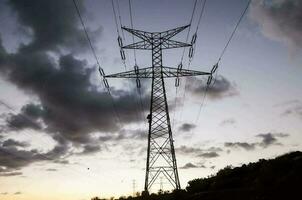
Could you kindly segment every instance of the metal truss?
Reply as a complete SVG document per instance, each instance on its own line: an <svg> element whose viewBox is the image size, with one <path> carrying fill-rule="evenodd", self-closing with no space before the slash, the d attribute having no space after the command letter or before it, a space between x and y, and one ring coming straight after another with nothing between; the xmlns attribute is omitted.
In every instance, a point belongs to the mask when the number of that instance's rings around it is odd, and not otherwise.
<svg viewBox="0 0 302 200"><path fill-rule="evenodd" d="M164 176L172 186L175 189L180 189L180 184L174 147L168 106L167 101L164 79L174 77L196 76L203 75L211 76L211 72L204 72L191 70L187 70L179 68L165 67L162 64L162 50L167 49L186 47L193 46L190 44L169 39L171 38L185 29L190 26L188 25L161 32L147 32L123 27L121 28L141 39L141 41L121 47L124 49L133 49L152 50L152 66L150 67L142 68L120 73L113 74L105 76L107 78L152 78L152 83L150 113L147 118L149 122L148 145L147 152L146 172L145 181L145 191L148 191L160 175Z"/></svg>
<svg viewBox="0 0 302 200"><path fill-rule="evenodd" d="M191 70L182 69L180 70L176 68L162 66L162 74L164 78L172 78L179 77L194 76L207 75L211 75L211 73L207 72L206 72ZM113 74L105 76L107 78L152 78L153 76L153 67L148 67L146 68L142 68L138 69L138 73L134 70Z"/></svg>

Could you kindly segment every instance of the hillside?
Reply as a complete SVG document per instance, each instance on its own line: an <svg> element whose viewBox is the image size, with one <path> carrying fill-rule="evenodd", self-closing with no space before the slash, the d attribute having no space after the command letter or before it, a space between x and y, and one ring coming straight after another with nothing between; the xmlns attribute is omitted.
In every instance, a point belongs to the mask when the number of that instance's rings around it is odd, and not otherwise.
<svg viewBox="0 0 302 200"><path fill-rule="evenodd" d="M262 159L255 163L251 163L247 165L243 165L240 167L233 168L227 167L221 170L216 175L207 178L197 179L188 182L188 186L186 188L188 194L195 194L189 199L198 199L202 197L202 199L219 199L223 196L223 199L242 199L243 194L245 199L293 199L301 188L302 172L302 152L291 152L293 153L286 154L270 160L266 160Z"/></svg>
<svg viewBox="0 0 302 200"><path fill-rule="evenodd" d="M221 170L215 175L205 178L200 178L189 181L186 190L175 191L171 193L152 194L148 196L145 195L136 197L119 197L120 200L126 199L141 200L145 199L152 200L164 200L177 199L196 200L200 199L207 200L253 200L288 199L301 199L301 192L299 191L302 187L301 183L302 179L302 152L292 152L273 159L267 160L262 159L257 162L243 165L235 168L227 167ZM98 198L93 199L97 200Z"/></svg>

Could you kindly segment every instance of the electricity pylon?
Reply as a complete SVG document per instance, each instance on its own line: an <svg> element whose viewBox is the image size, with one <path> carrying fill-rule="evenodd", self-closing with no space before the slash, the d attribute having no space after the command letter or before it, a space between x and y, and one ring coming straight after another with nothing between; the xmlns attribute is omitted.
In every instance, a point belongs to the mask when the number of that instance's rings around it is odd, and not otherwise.
<svg viewBox="0 0 302 200"><path fill-rule="evenodd" d="M162 50L175 48L192 47L192 44L171 40L171 38L185 29L190 26L188 25L161 32L148 32L122 27L122 29L141 39L141 41L131 44L123 46L120 37L119 40L119 44L122 49L127 49L152 50L152 67L138 68L138 66L134 66L134 70L104 76L107 78L135 78L138 87L140 87L140 78L148 78L152 79L152 85L150 109L150 113L147 118L149 123L148 143L146 169L145 182L145 191L148 192L152 185L161 173L169 181L174 189L180 189L180 185L174 147L168 107L164 79L167 78L176 77L175 85L179 86L179 77L205 75L212 77L213 73L182 69L182 63L176 68L163 66L162 61ZM125 57L122 50L121 52L122 58Z"/></svg>

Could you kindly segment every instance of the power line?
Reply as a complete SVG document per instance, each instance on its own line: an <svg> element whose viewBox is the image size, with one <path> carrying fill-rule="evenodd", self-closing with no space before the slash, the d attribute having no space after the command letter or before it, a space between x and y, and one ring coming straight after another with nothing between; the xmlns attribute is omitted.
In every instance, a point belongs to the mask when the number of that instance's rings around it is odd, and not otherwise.
<svg viewBox="0 0 302 200"><path fill-rule="evenodd" d="M197 26L196 30L196 34L198 32L199 26L204 12L205 6L207 0L203 0L203 2L201 12L199 17Z"/></svg>
<svg viewBox="0 0 302 200"><path fill-rule="evenodd" d="M122 38L120 37L119 26L117 20L117 16L114 0L110 1L112 2L113 13L115 21L118 37L118 42L119 44L122 61L125 68L125 71L127 71L126 56L128 57L127 51L126 54L122 48L123 46ZM138 120L141 117L144 122L143 107L143 106L141 94L139 87L137 87L137 91L139 96L138 105L139 103L138 110L136 107L135 110ZM116 1L117 7L118 17L120 24L121 27L122 25L122 18L120 12L120 8L118 0ZM122 36L125 41L125 39L123 29L122 30ZM136 64L136 53L135 55L135 67L137 67L138 68ZM130 82L128 82L128 85L130 91ZM130 23L133 27L133 22ZM131 16L131 22L132 20L132 18ZM130 11L131 13L133 12L131 11ZM138 81L140 80L135 80ZM132 14L130 15L132 16ZM134 38L133 39L134 41Z"/></svg>
<svg viewBox="0 0 302 200"><path fill-rule="evenodd" d="M135 111L138 119L139 119L139 115L138 113L140 112L142 118L144 121L143 112L143 108L142 103L141 96L139 88L137 88L138 94L139 92L139 95L140 107L138 112L136 108L135 107ZM120 0L116 0L117 9L119 21L120 22L120 26L122 26L122 18L120 10L119 1ZM124 41L126 40L123 28L122 30L122 36ZM127 70L127 66L126 61L124 62L125 70ZM125 54L129 61L129 59L128 54L126 50ZM134 52L135 63L136 65L136 55ZM133 27L132 17L131 18L131 26ZM128 85L130 89L130 82ZM132 13L131 10L130 8L130 13ZM132 38L133 40L134 42L134 38ZM130 15L132 16L132 14ZM130 66L130 63L129 64Z"/></svg>
<svg viewBox="0 0 302 200"><path fill-rule="evenodd" d="M137 87L137 91L139 95L140 106L140 110L144 121L144 117L143 110L144 106L142 101L142 97L140 87L141 86ZM132 7L131 0L128 0L129 6L130 21L131 25L131 29L133 29L134 28L133 21ZM133 49L134 56L135 68L136 66L138 70L137 62L136 53L136 49ZM135 42L134 35L132 33L132 40L134 44ZM141 81L137 78L136 81L139 82Z"/></svg>
<svg viewBox="0 0 302 200"><path fill-rule="evenodd" d="M189 23L190 27L189 25L188 30L186 38L186 44L187 42L188 41L191 28L191 26L194 16L196 8L196 5L198 0L195 0L193 7L193 9ZM184 57L185 49L187 48L183 48L183 50L181 58L181 64L182 62Z"/></svg>
<svg viewBox="0 0 302 200"><path fill-rule="evenodd" d="M116 15L117 16L114 4L114 0L111 0L113 10L114 16L115 25L116 25L117 34L120 35L119 31L119 27L117 19Z"/></svg>
<svg viewBox="0 0 302 200"><path fill-rule="evenodd" d="M234 36L237 29L238 29L239 25L240 24L242 20L245 15L245 14L248 9L251 2L251 0L249 0L247 4L238 21L232 33L229 38L220 55L218 59L217 64L220 62L225 52ZM214 81L213 86L215 83L217 78L218 72L218 68L214 78Z"/></svg>
<svg viewBox="0 0 302 200"><path fill-rule="evenodd" d="M94 57L99 68L100 67L101 67L100 63L97 56L94 48L91 41L87 30L81 15L80 11L76 2L76 0L73 0L73 3L74 5L79 18L85 33L86 38L88 42Z"/></svg>
<svg viewBox="0 0 302 200"><path fill-rule="evenodd" d="M120 25L121 27L123 23L122 22L121 14L120 11L119 0L117 0L117 8L119 19ZM126 41L124 31L125 30L121 29L123 40ZM128 59L127 53L126 51L126 55Z"/></svg>
<svg viewBox="0 0 302 200"><path fill-rule="evenodd" d="M230 37L222 51L219 57L218 62L220 61L225 52L233 37L237 29L245 14L250 4L251 0L249 0L246 7L245 8L240 17Z"/></svg>
<svg viewBox="0 0 302 200"><path fill-rule="evenodd" d="M117 118L119 124L121 124L121 121L118 112L116 108L116 103L115 105L114 99L110 91L110 88L107 79L104 77L105 75L104 71L100 64L99 60L96 54L95 50L93 46L90 38L86 27L83 19L81 15L81 13L76 2L76 0L73 0L73 3L79 18L82 26L84 30L86 38L88 42L94 57L99 68L99 70L101 77L103 81L104 87L104 89L107 89L107 92L110 97L114 111L115 114Z"/></svg>
<svg viewBox="0 0 302 200"><path fill-rule="evenodd" d="M133 20L132 9L131 0L128 0L129 4L129 11L130 17L131 27L133 30ZM137 65L136 55L136 51L137 50L133 49L134 55L135 65ZM132 38L134 44L134 35L132 35Z"/></svg>
<svg viewBox="0 0 302 200"><path fill-rule="evenodd" d="M194 50L196 46L197 34L201 21L201 20L203 16L204 10L205 10L206 0L203 0L202 4L201 5L201 11L198 20L197 26L194 34L191 41L192 46L190 47L189 54L189 61L187 69L189 69L195 53L195 50ZM183 112L186 96L187 81L186 77L184 81L185 82L184 86L184 90L182 100L183 104L182 102L180 113L181 113L180 116L181 117ZM196 5L196 4L194 4L194 8ZM196 1L194 2L196 3Z"/></svg>
<svg viewBox="0 0 302 200"><path fill-rule="evenodd" d="M193 8L192 13L190 18L188 31L186 37L186 44L188 41L191 28L191 26L194 16L196 8L197 2L199 0L195 0L193 6ZM176 88L175 86L175 99L174 104L175 108L177 105L178 93L178 86L180 82L180 80L178 76L177 75L175 82L176 80L175 84ZM181 70L183 65L182 63L183 61L186 48L184 46L182 53L180 64L178 66L179 70ZM176 114L176 107L175 109L175 110L173 114L173 119L172 123L174 127Z"/></svg>
<svg viewBox="0 0 302 200"><path fill-rule="evenodd" d="M203 97L199 108L197 116L195 121L195 125L198 121L201 113L201 110L204 105L207 94L208 88L209 90L209 85L207 84L205 89Z"/></svg>
<svg viewBox="0 0 302 200"><path fill-rule="evenodd" d="M214 86L216 82L218 74L218 65L222 58L233 37L235 33L238 28L238 27L244 16L249 7L251 0L249 0L239 19L235 27L227 42L222 51L218 59L217 63L215 64L212 70L215 68L215 66L216 65L216 69L215 69L216 73L215 72L214 80L212 86ZM211 85L207 84L203 98L202 102L201 102L200 106L195 123L197 123L200 116L201 110L204 105L204 103L206 98L207 92L209 88L209 86ZM213 75L212 73L211 77Z"/></svg>

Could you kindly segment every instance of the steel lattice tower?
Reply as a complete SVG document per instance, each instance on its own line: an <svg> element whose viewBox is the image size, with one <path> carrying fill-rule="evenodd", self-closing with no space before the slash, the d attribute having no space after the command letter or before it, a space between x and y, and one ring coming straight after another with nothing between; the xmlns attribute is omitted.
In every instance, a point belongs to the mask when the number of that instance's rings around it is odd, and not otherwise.
<svg viewBox="0 0 302 200"><path fill-rule="evenodd" d="M212 77L211 73L191 70L182 69L182 67L175 68L163 66L162 59L162 50L176 48L187 47L191 47L192 44L171 40L171 38L185 29L190 26L189 25L162 32L149 32L121 27L126 31L141 39L141 41L124 46L119 42L122 49L127 49L152 50L152 66L145 68L139 68L135 65L134 70L108 75L104 77L109 78L135 78L139 88L140 85L139 78L152 78L152 83L150 113L147 118L148 118L149 123L148 144L145 183L145 191L148 192L152 185L161 173L169 181L174 189L180 189L180 185L174 148L171 126L164 79L167 78L176 77L178 82L178 77L190 76L207 75Z"/></svg>

